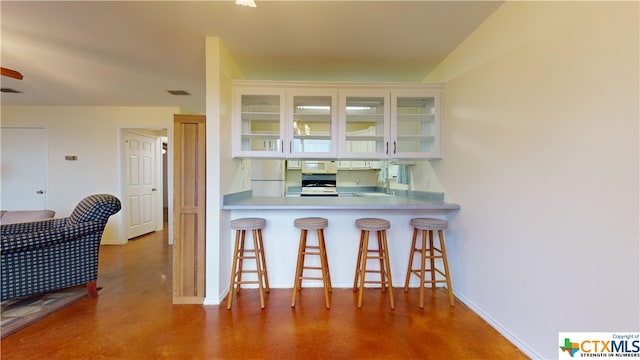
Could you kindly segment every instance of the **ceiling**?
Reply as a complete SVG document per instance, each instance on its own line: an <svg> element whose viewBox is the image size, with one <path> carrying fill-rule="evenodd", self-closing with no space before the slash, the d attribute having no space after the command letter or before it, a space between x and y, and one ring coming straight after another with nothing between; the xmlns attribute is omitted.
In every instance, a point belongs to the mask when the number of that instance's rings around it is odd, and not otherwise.
<svg viewBox="0 0 640 360"><path fill-rule="evenodd" d="M14 1L1 0L0 4L1 50L0 62L3 67L21 71L24 80L1 77L1 87L19 90L20 94L2 93L1 104L123 106L179 106L190 112L205 113L205 36L216 36L221 39L248 80L364 81L419 82L503 2L481 1L278 1L256 0L257 8L238 6L232 1ZM192 95L171 96L166 90L185 90Z"/></svg>

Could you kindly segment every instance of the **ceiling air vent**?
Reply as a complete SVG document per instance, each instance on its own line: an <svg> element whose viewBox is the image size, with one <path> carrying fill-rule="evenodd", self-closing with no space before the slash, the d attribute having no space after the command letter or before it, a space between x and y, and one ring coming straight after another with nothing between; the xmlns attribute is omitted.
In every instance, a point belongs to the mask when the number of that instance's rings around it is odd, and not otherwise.
<svg viewBox="0 0 640 360"><path fill-rule="evenodd" d="M22 93L22 91L17 90L10 88L0 88L0 92L5 93Z"/></svg>
<svg viewBox="0 0 640 360"><path fill-rule="evenodd" d="M167 90L170 94L175 95L190 95L190 93L184 90Z"/></svg>

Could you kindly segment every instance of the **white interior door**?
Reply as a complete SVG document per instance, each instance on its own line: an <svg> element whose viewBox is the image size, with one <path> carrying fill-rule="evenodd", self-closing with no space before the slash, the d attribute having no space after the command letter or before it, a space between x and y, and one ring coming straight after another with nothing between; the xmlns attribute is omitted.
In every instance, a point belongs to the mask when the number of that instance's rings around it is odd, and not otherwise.
<svg viewBox="0 0 640 360"><path fill-rule="evenodd" d="M127 225L127 238L130 239L151 232L155 231L155 219L156 197L157 193L155 185L156 183L155 174L156 159L155 138L131 132L126 132L124 137L127 163L125 169L125 174L127 190L127 201L125 207L128 220Z"/></svg>
<svg viewBox="0 0 640 360"><path fill-rule="evenodd" d="M44 128L30 128L2 127L0 131L1 135L0 144L1 150L0 207L5 210L37 210L46 208L48 163L48 130Z"/></svg>

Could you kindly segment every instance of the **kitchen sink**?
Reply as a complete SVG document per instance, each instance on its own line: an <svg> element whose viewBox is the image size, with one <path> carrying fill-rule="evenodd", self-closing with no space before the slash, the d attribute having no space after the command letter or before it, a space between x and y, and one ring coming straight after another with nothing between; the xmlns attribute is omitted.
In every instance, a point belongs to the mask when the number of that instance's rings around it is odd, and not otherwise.
<svg viewBox="0 0 640 360"><path fill-rule="evenodd" d="M355 196L362 197L386 197L395 196L393 195L381 192L361 192L359 193L354 193Z"/></svg>

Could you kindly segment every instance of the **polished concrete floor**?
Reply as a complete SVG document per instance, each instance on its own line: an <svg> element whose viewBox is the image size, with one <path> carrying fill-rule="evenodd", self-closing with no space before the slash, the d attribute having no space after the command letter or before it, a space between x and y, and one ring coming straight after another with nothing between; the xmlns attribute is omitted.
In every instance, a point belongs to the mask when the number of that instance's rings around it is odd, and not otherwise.
<svg viewBox="0 0 640 360"><path fill-rule="evenodd" d="M331 310L325 309L322 288L304 288L294 309L290 307L291 289L272 289L266 298L266 309L260 310L257 290L250 289L242 290L229 311L225 306L171 305L171 247L166 245L166 234L159 232L130 241L127 246L103 246L100 253L99 298L94 300L87 297L2 340L0 346L1 359L326 359L527 359L524 354L460 302L454 307L449 306L446 290L427 291L424 310L418 309L418 289L411 289L407 295L399 288L394 289L396 310L389 309L387 296L378 289L367 289L362 309L356 308L356 296L351 289L334 289L331 298Z"/></svg>

